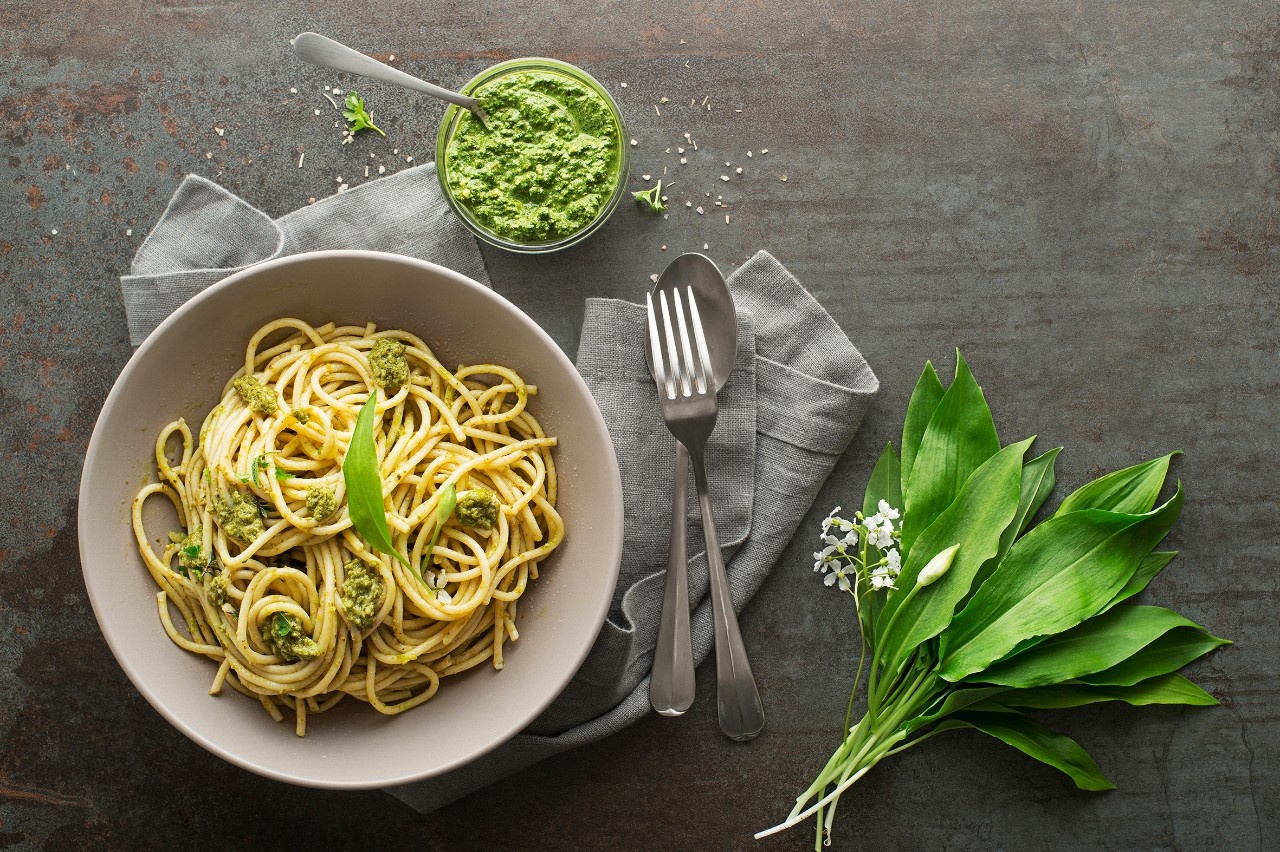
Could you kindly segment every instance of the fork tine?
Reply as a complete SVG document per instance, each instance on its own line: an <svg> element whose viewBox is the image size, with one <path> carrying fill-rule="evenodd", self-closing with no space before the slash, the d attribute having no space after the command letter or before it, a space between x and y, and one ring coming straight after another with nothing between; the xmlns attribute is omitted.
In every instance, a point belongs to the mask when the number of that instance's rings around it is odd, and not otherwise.
<svg viewBox="0 0 1280 852"><path fill-rule="evenodd" d="M713 371L708 348L694 293L691 286L689 291L689 305L691 316L691 323L693 327L698 355L698 369L697 373L700 392L705 392L711 387Z"/></svg>
<svg viewBox="0 0 1280 852"><path fill-rule="evenodd" d="M678 395L688 395L689 387L685 372L678 356L674 331L665 291L659 293L661 305L670 366L670 373L668 381L668 399L674 399Z"/></svg>
<svg viewBox="0 0 1280 852"><path fill-rule="evenodd" d="M684 396L690 396L695 390L699 393L705 392L705 385L697 380L697 373L695 366L689 333L686 321L686 316L679 290L674 290L673 294L678 323L679 335L684 357L681 363L681 372L684 385Z"/></svg>
<svg viewBox="0 0 1280 852"><path fill-rule="evenodd" d="M667 372L663 361L661 339L658 332L657 322L651 293L646 293L647 321L647 332L649 340L649 346L654 368L654 378L660 393L669 397Z"/></svg>

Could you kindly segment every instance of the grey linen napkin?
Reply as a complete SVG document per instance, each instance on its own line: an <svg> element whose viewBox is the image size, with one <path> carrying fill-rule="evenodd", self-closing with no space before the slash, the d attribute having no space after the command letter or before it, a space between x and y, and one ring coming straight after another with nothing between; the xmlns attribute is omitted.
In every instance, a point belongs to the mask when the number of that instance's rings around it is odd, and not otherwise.
<svg viewBox="0 0 1280 852"><path fill-rule="evenodd" d="M738 311L740 345L735 367L721 396L720 416L706 454L714 507L735 608L740 610L758 589L794 533L859 424L879 384L871 369L834 320L781 264L761 250L728 278ZM663 592L673 473L673 440L665 428L643 354L644 310L639 305L612 299L588 299L576 364L602 412L614 443L622 477L625 523L623 562L613 605L586 662L560 696L523 732L485 756L446 775L387 790L424 814L549 756L614 734L649 713L648 684ZM135 345L184 300L241 267L286 254L329 248L363 248L397 252L440 263L489 284L475 241L447 210L430 163L362 186L273 220L207 179L187 177L121 280L131 337ZM692 498L683 518L689 533L693 647L699 664L712 652L713 636L706 558L696 502ZM714 713L714 696L701 696L691 712ZM744 634L749 651L753 641L748 622Z"/></svg>

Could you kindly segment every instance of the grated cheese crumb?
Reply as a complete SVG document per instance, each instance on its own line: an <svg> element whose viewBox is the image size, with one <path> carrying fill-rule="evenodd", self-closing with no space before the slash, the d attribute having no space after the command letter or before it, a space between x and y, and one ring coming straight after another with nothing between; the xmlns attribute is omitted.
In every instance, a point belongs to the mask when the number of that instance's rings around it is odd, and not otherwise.
<svg viewBox="0 0 1280 852"><path fill-rule="evenodd" d="M726 182L730 180L730 177L727 175L721 175L720 178L721 180Z"/></svg>
<svg viewBox="0 0 1280 852"><path fill-rule="evenodd" d="M225 129L221 127L215 127L214 129L218 136L223 137L225 132Z"/></svg>
<svg viewBox="0 0 1280 852"><path fill-rule="evenodd" d="M378 168L378 174L381 174L380 175L385 173L385 166L383 165L379 165Z"/></svg>
<svg viewBox="0 0 1280 852"><path fill-rule="evenodd" d="M659 116L661 116L661 113L659 108L657 104L654 104L655 113Z"/></svg>
<svg viewBox="0 0 1280 852"><path fill-rule="evenodd" d="M58 229L51 229L51 235L55 235L55 237L58 233Z"/></svg>
<svg viewBox="0 0 1280 852"><path fill-rule="evenodd" d="M623 83L620 83L621 88L628 88L628 84L625 82L621 82Z"/></svg>
<svg viewBox="0 0 1280 852"><path fill-rule="evenodd" d="M745 154L748 158L752 158L753 155L751 151L749 151Z"/></svg>
<svg viewBox="0 0 1280 852"><path fill-rule="evenodd" d="M651 179L651 175L649 174L644 174L641 176L643 181L648 181Z"/></svg>
<svg viewBox="0 0 1280 852"><path fill-rule="evenodd" d="M652 283L657 283L659 276L655 273L656 274L651 274L649 277Z"/></svg>
<svg viewBox="0 0 1280 852"><path fill-rule="evenodd" d="M728 224L730 223L730 218L728 214L726 214L725 219L725 223Z"/></svg>
<svg viewBox="0 0 1280 852"><path fill-rule="evenodd" d="M779 179L782 182L786 182L788 178L786 174L782 174Z"/></svg>
<svg viewBox="0 0 1280 852"><path fill-rule="evenodd" d="M703 250L709 250L709 244L704 242L703 246Z"/></svg>
<svg viewBox="0 0 1280 852"><path fill-rule="evenodd" d="M698 206L696 209L700 216L704 214L704 209L702 206Z"/></svg>
<svg viewBox="0 0 1280 852"><path fill-rule="evenodd" d="M682 164L687 164L687 158L683 157L681 157L679 162Z"/></svg>
<svg viewBox="0 0 1280 852"><path fill-rule="evenodd" d="M390 54L388 58L389 61L394 61L395 57L394 54Z"/></svg>
<svg viewBox="0 0 1280 852"><path fill-rule="evenodd" d="M659 102L661 104L665 104L669 102L669 100L667 97L663 96L664 97L660 97Z"/></svg>
<svg viewBox="0 0 1280 852"><path fill-rule="evenodd" d="M126 228L126 236L131 236L132 234L132 228L128 228L127 230Z"/></svg>
<svg viewBox="0 0 1280 852"><path fill-rule="evenodd" d="M313 112L315 116L319 116L322 112L318 109L314 109Z"/></svg>
<svg viewBox="0 0 1280 852"><path fill-rule="evenodd" d="M743 174L743 169L742 167L738 167L735 169L735 173L739 175Z"/></svg>
<svg viewBox="0 0 1280 852"><path fill-rule="evenodd" d="M298 168L302 168L303 163L305 156L305 152L300 153L300 154L297 166Z"/></svg>
<svg viewBox="0 0 1280 852"><path fill-rule="evenodd" d="M762 148L760 152L762 155L766 155L769 151L770 150L766 148Z"/></svg>
<svg viewBox="0 0 1280 852"><path fill-rule="evenodd" d="M290 87L289 92L292 94L297 94L298 91L296 87Z"/></svg>
<svg viewBox="0 0 1280 852"><path fill-rule="evenodd" d="M630 141L630 145L634 147L638 144L636 139L632 138Z"/></svg>

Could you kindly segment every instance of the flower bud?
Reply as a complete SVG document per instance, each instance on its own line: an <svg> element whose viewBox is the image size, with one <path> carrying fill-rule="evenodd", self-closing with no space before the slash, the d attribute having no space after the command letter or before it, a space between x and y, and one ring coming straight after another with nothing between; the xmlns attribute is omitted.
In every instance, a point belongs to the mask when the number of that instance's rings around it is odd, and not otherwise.
<svg viewBox="0 0 1280 852"><path fill-rule="evenodd" d="M917 580L917 586L922 587L929 585L940 579L950 568L960 545L956 544L940 552L928 562L918 575Z"/></svg>

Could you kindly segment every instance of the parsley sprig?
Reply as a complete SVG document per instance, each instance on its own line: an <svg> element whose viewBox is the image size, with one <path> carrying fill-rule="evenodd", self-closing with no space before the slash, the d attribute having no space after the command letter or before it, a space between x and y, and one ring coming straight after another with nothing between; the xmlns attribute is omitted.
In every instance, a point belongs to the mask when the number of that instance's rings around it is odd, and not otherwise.
<svg viewBox="0 0 1280 852"><path fill-rule="evenodd" d="M662 185L662 181L660 178L652 189L636 191L632 193L637 202L646 205L651 212L658 212L666 210L667 207L661 196Z"/></svg>
<svg viewBox="0 0 1280 852"><path fill-rule="evenodd" d="M353 90L345 96L343 114L349 123L349 130L353 135L362 130L371 129L385 137L385 133L373 123L372 116L366 109L364 100Z"/></svg>

